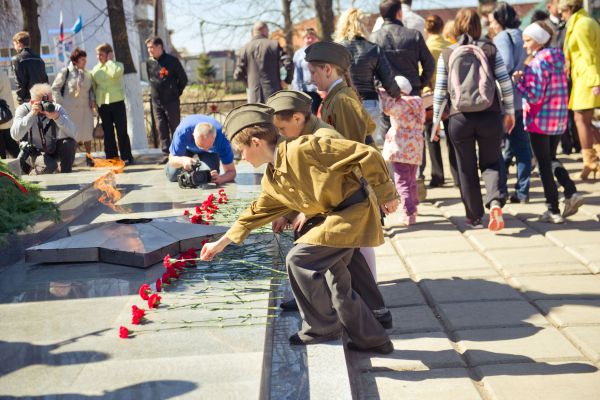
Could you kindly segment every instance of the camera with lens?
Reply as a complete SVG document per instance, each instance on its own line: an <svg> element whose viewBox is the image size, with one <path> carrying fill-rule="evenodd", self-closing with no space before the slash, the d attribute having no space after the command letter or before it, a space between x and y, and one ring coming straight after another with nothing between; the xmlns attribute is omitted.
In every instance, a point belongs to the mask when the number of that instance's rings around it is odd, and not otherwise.
<svg viewBox="0 0 600 400"><path fill-rule="evenodd" d="M40 102L41 111L50 112L54 112L56 111L56 107L54 103L50 101L48 96L43 96L42 100Z"/></svg>
<svg viewBox="0 0 600 400"><path fill-rule="evenodd" d="M212 179L211 176L211 171L207 168L205 164L199 162L194 164L193 164L190 171L182 170L182 171L177 178L178 182L180 188L196 188L204 184L210 183Z"/></svg>

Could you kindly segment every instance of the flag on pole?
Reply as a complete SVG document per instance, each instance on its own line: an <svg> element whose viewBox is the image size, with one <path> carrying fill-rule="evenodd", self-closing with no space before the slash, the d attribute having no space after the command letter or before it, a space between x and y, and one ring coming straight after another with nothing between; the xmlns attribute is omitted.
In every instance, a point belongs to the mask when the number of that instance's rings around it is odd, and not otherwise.
<svg viewBox="0 0 600 400"><path fill-rule="evenodd" d="M64 33L63 18L63 14L61 10L60 15L60 26L59 41L61 44L64 40Z"/></svg>
<svg viewBox="0 0 600 400"><path fill-rule="evenodd" d="M75 34L82 30L82 19L81 14L77 19L75 23L72 28L73 34Z"/></svg>

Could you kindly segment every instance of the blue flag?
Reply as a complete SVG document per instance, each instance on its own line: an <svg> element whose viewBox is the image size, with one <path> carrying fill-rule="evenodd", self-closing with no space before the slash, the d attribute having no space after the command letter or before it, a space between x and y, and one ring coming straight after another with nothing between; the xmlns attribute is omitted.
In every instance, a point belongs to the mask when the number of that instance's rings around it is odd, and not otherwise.
<svg viewBox="0 0 600 400"><path fill-rule="evenodd" d="M82 28L83 22L82 24L82 19L81 14L77 19L74 25L73 24L72 30L74 34L78 33Z"/></svg>

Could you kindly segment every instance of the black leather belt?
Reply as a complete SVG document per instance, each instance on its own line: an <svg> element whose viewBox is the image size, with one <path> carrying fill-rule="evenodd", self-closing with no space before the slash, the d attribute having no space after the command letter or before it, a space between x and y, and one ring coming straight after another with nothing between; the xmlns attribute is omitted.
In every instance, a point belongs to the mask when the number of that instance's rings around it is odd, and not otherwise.
<svg viewBox="0 0 600 400"><path fill-rule="evenodd" d="M332 211L337 212L341 211L353 205L361 202L368 198L367 182L364 178L360 178L361 188L345 199L335 207ZM318 225L322 223L325 219L325 217L321 215L318 215L313 217L306 221L304 225L300 231L294 231L294 240L296 240L305 234L313 228Z"/></svg>
<svg viewBox="0 0 600 400"><path fill-rule="evenodd" d="M368 145L369 145L374 142L374 139L372 135L367 135L365 139L365 144Z"/></svg>

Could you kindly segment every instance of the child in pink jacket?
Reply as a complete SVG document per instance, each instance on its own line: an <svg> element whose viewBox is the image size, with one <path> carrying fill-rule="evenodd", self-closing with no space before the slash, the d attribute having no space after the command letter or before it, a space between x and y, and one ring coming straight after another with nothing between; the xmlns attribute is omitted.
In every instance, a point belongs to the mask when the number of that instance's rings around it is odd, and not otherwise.
<svg viewBox="0 0 600 400"><path fill-rule="evenodd" d="M417 186L416 177L418 168L421 164L424 144L423 132L425 120L425 110L422 98L418 96L410 96L413 87L404 76L396 76L396 81L402 92L402 96L396 99L391 97L382 90L381 97L383 112L390 117L391 127L386 135L382 154L385 160L390 161L393 167L395 184L400 195L404 214L402 219L405 226L416 223L417 207L419 203L417 195Z"/></svg>

